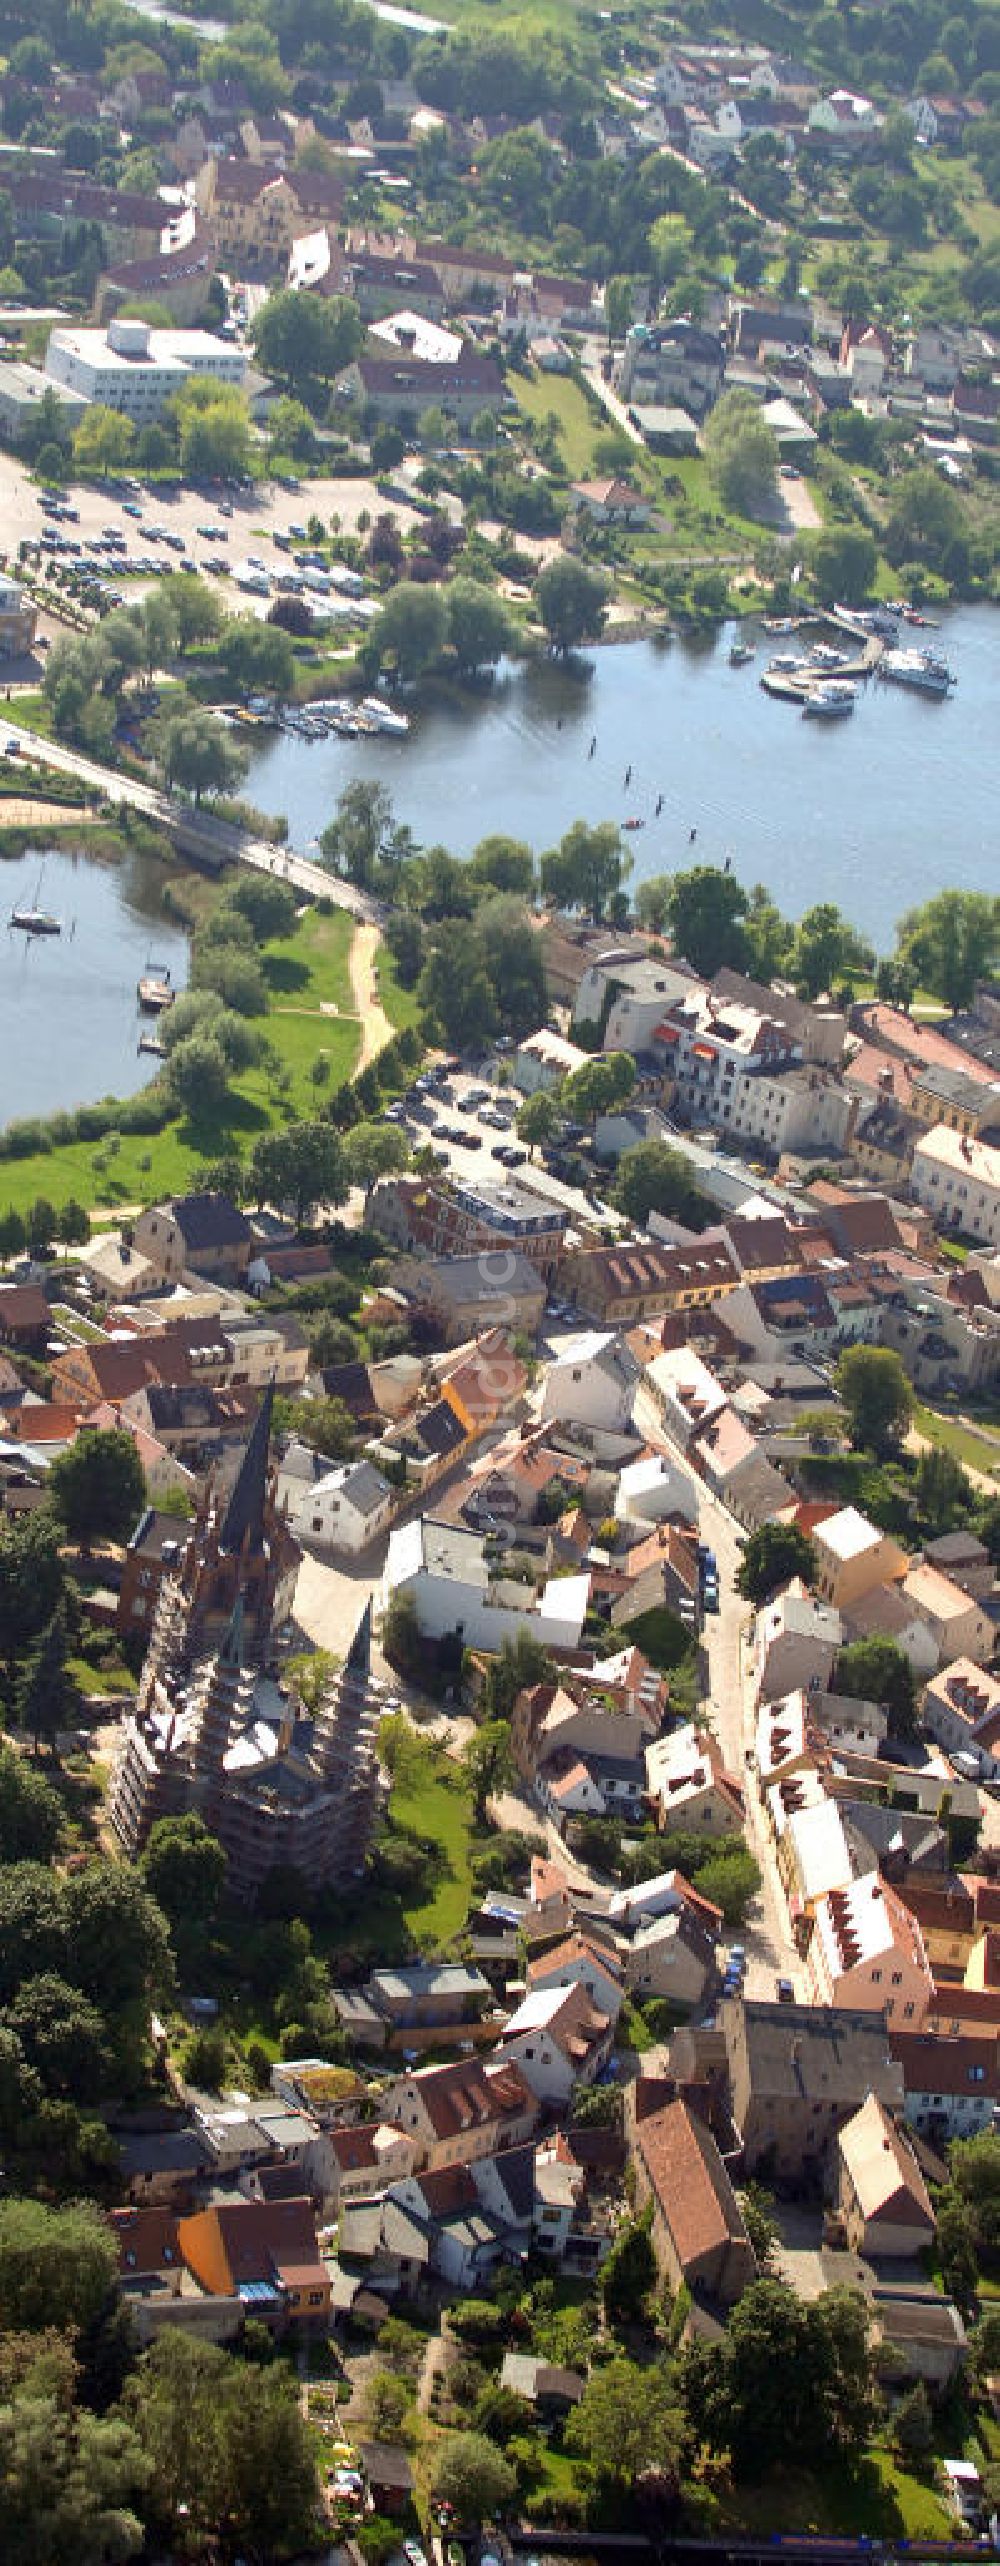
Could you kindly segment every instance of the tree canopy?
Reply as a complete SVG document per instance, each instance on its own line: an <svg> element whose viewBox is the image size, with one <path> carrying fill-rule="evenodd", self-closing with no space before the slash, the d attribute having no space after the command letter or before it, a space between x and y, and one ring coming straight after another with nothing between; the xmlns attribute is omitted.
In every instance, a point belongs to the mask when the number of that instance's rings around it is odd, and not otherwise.
<svg viewBox="0 0 1000 2566"><path fill-rule="evenodd" d="M78 1434L73 1444L55 1459L49 1472L48 1492L54 1510L70 1537L86 1548L98 1539L121 1543L128 1540L146 1500L144 1472L132 1437L123 1429L86 1428Z"/></svg>
<svg viewBox="0 0 1000 2566"><path fill-rule="evenodd" d="M817 1566L815 1547L807 1535L793 1522L769 1521L752 1532L746 1542L737 1581L739 1592L756 1606L763 1604L795 1578L800 1578L807 1584L814 1582Z"/></svg>
<svg viewBox="0 0 1000 2566"><path fill-rule="evenodd" d="M704 1218L705 1204L691 1175L689 1163L682 1153L662 1141L641 1142L621 1153L613 1190L615 1202L623 1213L640 1227L644 1225L653 1211L673 1218L697 1230Z"/></svg>
<svg viewBox="0 0 1000 2566"><path fill-rule="evenodd" d="M542 855L540 867L541 886L544 897L562 908L583 910L598 924L616 903L631 870L632 859L623 847L619 828L611 822L591 824L579 819L566 831L558 846Z"/></svg>
<svg viewBox="0 0 1000 2566"><path fill-rule="evenodd" d="M515 2494L517 2481L513 2467L484 2435L476 2432L446 2433L436 2445L432 2466L432 2485L435 2501L452 2505L458 2523L464 2527L479 2527L484 2520L507 2509Z"/></svg>
<svg viewBox="0 0 1000 2566"><path fill-rule="evenodd" d="M736 389L723 393L708 417L703 437L706 459L724 505L751 519L768 515L775 502L778 455L777 439L753 395Z"/></svg>
<svg viewBox="0 0 1000 2566"><path fill-rule="evenodd" d="M607 582L602 576L567 554L556 554L547 562L536 580L534 594L538 613L554 651L564 656L599 638L603 628L608 594Z"/></svg>
<svg viewBox="0 0 1000 2566"><path fill-rule="evenodd" d="M991 975L1000 960L1000 896L948 888L904 915L898 930L899 949L919 982L956 1012L969 1007L977 979Z"/></svg>
<svg viewBox="0 0 1000 2566"><path fill-rule="evenodd" d="M858 1344L846 1348L836 1361L834 1384L848 1414L852 1443L883 1456L897 1447L910 1421L914 1403L913 1391L898 1354L892 1349Z"/></svg>

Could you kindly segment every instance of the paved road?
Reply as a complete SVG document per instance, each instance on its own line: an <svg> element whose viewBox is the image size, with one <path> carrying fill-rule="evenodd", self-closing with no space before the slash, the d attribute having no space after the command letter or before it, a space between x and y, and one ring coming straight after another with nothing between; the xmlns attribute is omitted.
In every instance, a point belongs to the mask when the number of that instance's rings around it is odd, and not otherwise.
<svg viewBox="0 0 1000 2566"><path fill-rule="evenodd" d="M735 1521L707 1487L699 1485L700 1535L714 1551L719 1569L720 1614L706 1617L703 1640L708 1660L708 1698L712 1728L727 1764L745 1790L745 1836L761 1870L761 1887L739 1936L747 1951L747 1993L772 2000L778 1976L791 1978L797 1989L801 1985L799 1959L793 1942L783 1888L778 1876L773 1847L746 1757L754 1738L753 1698L745 1670L746 1642L751 1614L735 1589L742 1551ZM648 1443L684 1466L684 1457L665 1434L652 1394L640 1383L634 1418Z"/></svg>
<svg viewBox="0 0 1000 2566"><path fill-rule="evenodd" d="M60 742L50 740L9 719L3 726L3 738L17 742L19 751L34 761L76 778L94 794L116 807L130 807L175 835L186 850L216 862L243 862L283 878L311 897L325 896L372 924L378 919L377 904L303 855L248 836L210 813L140 780L118 773Z"/></svg>

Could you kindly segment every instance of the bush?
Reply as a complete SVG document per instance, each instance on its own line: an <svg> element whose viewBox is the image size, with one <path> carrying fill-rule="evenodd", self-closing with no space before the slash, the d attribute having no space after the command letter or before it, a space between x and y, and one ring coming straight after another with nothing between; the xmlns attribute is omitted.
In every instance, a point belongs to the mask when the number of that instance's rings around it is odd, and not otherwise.
<svg viewBox="0 0 1000 2566"><path fill-rule="evenodd" d="M182 2061L184 2075L189 2084L219 2094L225 2077L227 2060L225 2035L220 2025L215 2024L193 2033L185 2045Z"/></svg>

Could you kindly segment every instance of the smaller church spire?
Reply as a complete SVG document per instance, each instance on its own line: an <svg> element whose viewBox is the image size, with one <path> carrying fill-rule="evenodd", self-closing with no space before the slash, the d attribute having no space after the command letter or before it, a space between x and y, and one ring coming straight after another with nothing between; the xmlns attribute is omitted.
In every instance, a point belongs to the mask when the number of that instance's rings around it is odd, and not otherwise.
<svg viewBox="0 0 1000 2566"><path fill-rule="evenodd" d="M273 1377L266 1388L229 1501L219 1536L219 1549L225 1553L240 1552L248 1539L252 1550L263 1547L268 1460L274 1392Z"/></svg>
<svg viewBox="0 0 1000 2566"><path fill-rule="evenodd" d="M371 1671L371 1655L373 1599L370 1593L368 1600L349 1647L345 1665L345 1673L357 1680L369 1681Z"/></svg>

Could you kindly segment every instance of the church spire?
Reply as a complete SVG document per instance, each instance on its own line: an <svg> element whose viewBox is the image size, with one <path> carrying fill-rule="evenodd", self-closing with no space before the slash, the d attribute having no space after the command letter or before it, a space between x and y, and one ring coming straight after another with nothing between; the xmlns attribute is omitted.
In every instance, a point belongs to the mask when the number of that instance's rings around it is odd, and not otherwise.
<svg viewBox="0 0 1000 2566"><path fill-rule="evenodd" d="M219 1654L218 1664L237 1673L241 1670L243 1661L244 1627L244 1612L242 1595L238 1593L235 1600L231 1617Z"/></svg>
<svg viewBox="0 0 1000 2566"><path fill-rule="evenodd" d="M370 1677L371 1665L372 1615L372 1594L368 1600L351 1642L345 1665L345 1674L366 1683Z"/></svg>
<svg viewBox="0 0 1000 2566"><path fill-rule="evenodd" d="M249 1538L251 1549L261 1549L264 1539L264 1514L267 1491L267 1473L274 1391L273 1378L267 1385L229 1501L219 1536L219 1551L230 1553L241 1551Z"/></svg>

